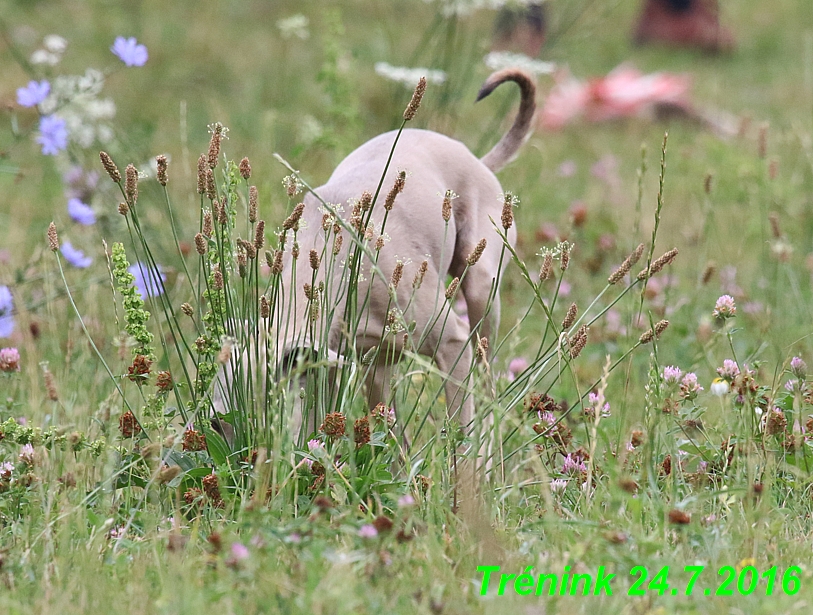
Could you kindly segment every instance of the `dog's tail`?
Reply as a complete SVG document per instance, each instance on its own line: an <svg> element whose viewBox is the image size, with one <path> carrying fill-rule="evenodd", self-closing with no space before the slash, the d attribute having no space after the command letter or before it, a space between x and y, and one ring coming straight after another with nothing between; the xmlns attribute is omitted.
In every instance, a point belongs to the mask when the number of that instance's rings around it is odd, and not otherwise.
<svg viewBox="0 0 813 615"><path fill-rule="evenodd" d="M519 85L521 92L521 102L519 111L510 129L501 139L481 160L493 173L500 170L514 158L522 145L529 136L536 107L535 102L535 84L531 76L525 71L515 68L508 68L493 73L484 83L477 97L477 101L482 100L501 84L507 81L513 81Z"/></svg>

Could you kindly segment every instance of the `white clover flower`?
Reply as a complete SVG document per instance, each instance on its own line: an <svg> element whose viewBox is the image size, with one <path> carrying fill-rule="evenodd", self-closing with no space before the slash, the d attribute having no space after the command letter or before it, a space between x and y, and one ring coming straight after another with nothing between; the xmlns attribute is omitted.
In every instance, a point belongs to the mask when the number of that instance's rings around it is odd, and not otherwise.
<svg viewBox="0 0 813 615"><path fill-rule="evenodd" d="M276 25L283 38L287 39L296 37L302 40L307 40L310 34L308 29L309 21L305 15L301 14L295 14L291 16L277 21Z"/></svg>
<svg viewBox="0 0 813 615"><path fill-rule="evenodd" d="M421 77L425 77L427 83L442 84L446 81L447 76L444 71L418 67L412 68L392 66L386 62L377 62L374 67L377 74L390 80L400 83L409 88L414 88Z"/></svg>
<svg viewBox="0 0 813 615"><path fill-rule="evenodd" d="M43 42L43 46L48 51L55 54L62 54L66 50L68 42L65 38L55 34L45 35Z"/></svg>
<svg viewBox="0 0 813 615"><path fill-rule="evenodd" d="M507 68L518 68L526 71L533 75L541 75L553 73L556 67L554 63L537 60L530 57L524 54L501 51L494 51L485 56L484 61L487 67L494 71L501 70Z"/></svg>

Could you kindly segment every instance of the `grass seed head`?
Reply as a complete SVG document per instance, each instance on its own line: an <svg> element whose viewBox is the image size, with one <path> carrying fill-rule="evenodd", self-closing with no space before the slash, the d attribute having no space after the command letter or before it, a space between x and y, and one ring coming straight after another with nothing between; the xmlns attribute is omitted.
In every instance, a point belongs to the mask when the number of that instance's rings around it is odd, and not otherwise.
<svg viewBox="0 0 813 615"><path fill-rule="evenodd" d="M207 177L206 172L207 170L206 157L204 153L199 156L197 167L197 194L205 194L207 191Z"/></svg>
<svg viewBox="0 0 813 615"><path fill-rule="evenodd" d="M53 220L49 225L47 232L47 237L49 245L50 250L56 252L59 248L59 243L58 236L55 224Z"/></svg>
<svg viewBox="0 0 813 615"><path fill-rule="evenodd" d="M121 175L116 165L108 153L104 151L100 151L99 155L102 164L105 170L113 182L117 183L121 182Z"/></svg>
<svg viewBox="0 0 813 615"><path fill-rule="evenodd" d="M250 186L249 191L249 213L248 211L249 222L254 223L257 221L258 211L258 191L256 186Z"/></svg>
<svg viewBox="0 0 813 615"><path fill-rule="evenodd" d="M410 101L403 114L403 120L408 121L414 119L426 89L426 78L422 76L419 80L414 91Z"/></svg>
<svg viewBox="0 0 813 615"><path fill-rule="evenodd" d="M138 198L138 171L132 164L128 164L125 170L125 194L130 205L135 204Z"/></svg>
<svg viewBox="0 0 813 615"><path fill-rule="evenodd" d="M468 266L474 266L478 262L485 250L487 243L486 239L482 238L477 244L471 254L468 256L466 261Z"/></svg>
<svg viewBox="0 0 813 615"><path fill-rule="evenodd" d="M157 155L156 160L157 170L156 175L159 182L162 186L166 186L168 181L167 170L167 166L168 164L166 155Z"/></svg>
<svg viewBox="0 0 813 615"><path fill-rule="evenodd" d="M239 171L244 180L250 179L251 175L251 167L249 159L247 157L243 157L239 164Z"/></svg>

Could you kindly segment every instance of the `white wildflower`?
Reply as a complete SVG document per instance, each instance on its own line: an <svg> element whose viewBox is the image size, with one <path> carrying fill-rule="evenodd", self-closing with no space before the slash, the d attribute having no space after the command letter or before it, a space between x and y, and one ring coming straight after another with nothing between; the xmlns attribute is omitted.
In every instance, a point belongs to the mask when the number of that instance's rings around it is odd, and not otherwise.
<svg viewBox="0 0 813 615"><path fill-rule="evenodd" d="M421 77L425 77L427 83L442 84L445 82L447 77L445 71L425 68L410 68L393 66L385 62L379 62L375 64L375 72L379 75L391 80L399 83L411 89L415 87Z"/></svg>
<svg viewBox="0 0 813 615"><path fill-rule="evenodd" d="M524 54L499 51L494 51L485 56L484 61L487 67L494 71L509 68L517 68L522 69L534 75L544 75L553 73L556 67L554 63L537 60L530 57Z"/></svg>

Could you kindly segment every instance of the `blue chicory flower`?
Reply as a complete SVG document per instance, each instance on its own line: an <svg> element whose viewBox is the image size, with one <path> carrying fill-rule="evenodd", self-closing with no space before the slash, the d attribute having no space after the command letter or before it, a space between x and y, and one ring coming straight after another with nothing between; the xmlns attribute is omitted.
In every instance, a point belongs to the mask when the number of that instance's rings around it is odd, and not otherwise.
<svg viewBox="0 0 813 615"><path fill-rule="evenodd" d="M75 222L87 226L93 225L96 221L95 211L88 205L77 198L69 199L67 207L69 215Z"/></svg>
<svg viewBox="0 0 813 615"><path fill-rule="evenodd" d="M63 241L60 248L62 254L68 263L77 268L86 268L90 266L93 261L92 257L86 255L81 250L74 248L69 241Z"/></svg>
<svg viewBox="0 0 813 615"><path fill-rule="evenodd" d="M56 155L62 150L67 148L68 133L65 121L57 116L53 115L48 115L41 118L39 126L40 134L37 138L37 142L42 145L42 153L45 155Z"/></svg>
<svg viewBox="0 0 813 615"><path fill-rule="evenodd" d="M138 44L135 37L126 38L119 36L115 40L111 50L126 66L135 66L139 67L144 65L148 58L148 52L146 46L142 44Z"/></svg>
<svg viewBox="0 0 813 615"><path fill-rule="evenodd" d="M50 92L50 83L45 80L39 82L31 80L26 87L17 89L17 101L21 106L28 107L33 107L43 102Z"/></svg>
<svg viewBox="0 0 813 615"><path fill-rule="evenodd" d="M8 286L0 285L0 338L10 337L15 327L15 321L12 313L14 307L12 294Z"/></svg>
<svg viewBox="0 0 813 615"><path fill-rule="evenodd" d="M138 262L127 269L135 278L134 284L142 299L145 300L149 297L156 297L161 295L163 291L163 284L167 278L159 265L158 272L160 276L160 285L156 277L156 272L152 270L145 264Z"/></svg>

